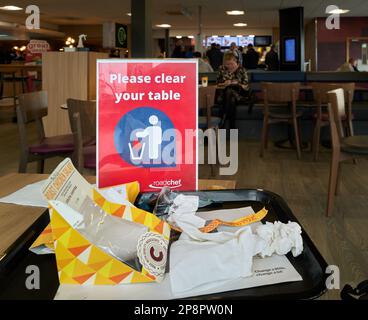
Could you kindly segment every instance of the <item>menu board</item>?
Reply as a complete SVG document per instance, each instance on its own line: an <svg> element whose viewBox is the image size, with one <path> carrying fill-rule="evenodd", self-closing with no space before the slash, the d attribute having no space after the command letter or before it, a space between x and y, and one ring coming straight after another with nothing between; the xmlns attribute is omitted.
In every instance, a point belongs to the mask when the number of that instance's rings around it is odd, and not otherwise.
<svg viewBox="0 0 368 320"><path fill-rule="evenodd" d="M254 45L254 36L243 36L245 37L241 37L237 38L239 39L239 46L241 46L245 47L249 45L250 44Z"/></svg>
<svg viewBox="0 0 368 320"><path fill-rule="evenodd" d="M245 47L249 44L254 44L254 36L244 36L240 37L234 36L231 36L227 37L208 37L206 41L206 45L209 46L213 43L219 44L223 47L230 47L231 43L235 43L237 46L241 46Z"/></svg>
<svg viewBox="0 0 368 320"><path fill-rule="evenodd" d="M176 190L197 190L197 89L198 78L197 74L198 64L197 60L182 59L168 60L146 60L98 60L97 67L97 108L98 112L97 139L97 182L99 188L111 186L133 181L139 181L142 191L153 191L166 186Z"/></svg>

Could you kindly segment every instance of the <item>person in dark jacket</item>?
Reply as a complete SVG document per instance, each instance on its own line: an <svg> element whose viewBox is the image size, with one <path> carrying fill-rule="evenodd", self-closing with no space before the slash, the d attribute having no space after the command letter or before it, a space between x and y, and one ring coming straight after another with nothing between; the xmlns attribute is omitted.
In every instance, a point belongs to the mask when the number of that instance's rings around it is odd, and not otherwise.
<svg viewBox="0 0 368 320"><path fill-rule="evenodd" d="M180 40L176 42L175 47L171 56L171 58L185 58L186 56L185 49L182 40Z"/></svg>
<svg viewBox="0 0 368 320"><path fill-rule="evenodd" d="M246 70L239 64L238 57L231 52L226 52L224 56L224 64L218 69L217 81L218 87L222 89L218 97L218 101L222 104L222 126L228 127L230 129L236 129L236 107L242 97L247 97L249 94L249 89L248 78Z"/></svg>
<svg viewBox="0 0 368 320"><path fill-rule="evenodd" d="M223 62L223 54L220 49L218 49L215 43L212 43L211 46L210 50L207 51L206 55L208 58L210 62L210 64L215 71L217 71L222 64Z"/></svg>
<svg viewBox="0 0 368 320"><path fill-rule="evenodd" d="M278 71L279 69L279 59L278 54L275 50L275 45L272 45L270 51L266 54L265 61L266 67L267 65L267 70L272 71Z"/></svg>
<svg viewBox="0 0 368 320"><path fill-rule="evenodd" d="M255 51L252 44L249 44L248 47L247 51L244 56L243 65L244 68L248 70L251 69L257 69L259 61L259 53Z"/></svg>

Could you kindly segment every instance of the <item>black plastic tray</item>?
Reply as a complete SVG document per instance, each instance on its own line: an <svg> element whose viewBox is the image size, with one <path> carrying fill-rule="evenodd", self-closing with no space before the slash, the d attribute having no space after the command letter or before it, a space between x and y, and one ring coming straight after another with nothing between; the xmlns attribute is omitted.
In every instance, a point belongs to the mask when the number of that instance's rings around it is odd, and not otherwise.
<svg viewBox="0 0 368 320"><path fill-rule="evenodd" d="M59 284L55 259L55 255L36 255L27 250L47 224L49 220L47 210L18 240L8 251L7 255L0 263L0 299L53 299L57 291ZM304 247L303 253L295 259L290 253L286 256L302 277L304 281L277 284L208 295L190 298L192 299L313 299L322 295L326 290L325 282L328 275L325 273L327 264L303 228L302 234ZM212 207L213 210L251 206L256 212L265 206L270 211L263 221L280 221L286 223L290 221L298 222L285 202L281 197L271 192L260 190L244 189L242 190L225 190L190 192L185 194L201 194L217 201ZM28 290L25 285L27 275L25 271L28 265L37 265L40 270L40 290ZM207 207L206 211L211 209Z"/></svg>

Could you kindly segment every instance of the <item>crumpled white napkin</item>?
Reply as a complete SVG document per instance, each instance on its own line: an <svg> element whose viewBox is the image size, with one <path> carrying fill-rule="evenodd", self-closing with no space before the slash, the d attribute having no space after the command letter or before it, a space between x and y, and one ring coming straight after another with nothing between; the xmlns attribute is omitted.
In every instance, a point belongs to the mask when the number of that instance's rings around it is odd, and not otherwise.
<svg viewBox="0 0 368 320"><path fill-rule="evenodd" d="M170 209L168 221L174 224L182 229L182 233L178 241L174 242L170 249L170 278L173 294L180 294L198 287L221 281L247 277L252 274L253 256L258 254L263 257L276 253L282 255L292 250L294 257L302 252L303 245L300 225L290 222L286 225L280 222L274 224L270 223L258 227L254 235L250 226L245 226L234 233L230 232L203 233L198 228L205 226L205 220L195 215L198 205L198 197L179 195Z"/></svg>
<svg viewBox="0 0 368 320"><path fill-rule="evenodd" d="M275 253L279 255L284 255L291 251L294 257L295 257L301 254L303 250L303 241L301 235L302 231L300 225L297 223L289 221L287 225L278 221L274 223L266 222L266 224L261 225L256 228L256 234L261 238L266 241L266 247L261 251L260 255L263 259L263 257L270 256Z"/></svg>
<svg viewBox="0 0 368 320"><path fill-rule="evenodd" d="M199 241L194 240L191 233L189 234L189 238L180 239L172 244L170 251L170 277L172 292L176 294L185 292L206 284L213 283L220 281L247 277L252 274L253 256L259 253L265 245L265 242L252 232L250 227L245 227L234 233L223 232L219 233L207 234ZM200 241L215 236L213 241ZM185 228L185 232L191 232Z"/></svg>
<svg viewBox="0 0 368 320"><path fill-rule="evenodd" d="M191 225L197 227L195 228L200 228L204 226L207 220L205 220L195 215L195 214L199 207L199 196L194 196L179 194L174 200L172 204L169 209L169 216L167 220L170 224L177 225L176 221L180 221L187 222Z"/></svg>

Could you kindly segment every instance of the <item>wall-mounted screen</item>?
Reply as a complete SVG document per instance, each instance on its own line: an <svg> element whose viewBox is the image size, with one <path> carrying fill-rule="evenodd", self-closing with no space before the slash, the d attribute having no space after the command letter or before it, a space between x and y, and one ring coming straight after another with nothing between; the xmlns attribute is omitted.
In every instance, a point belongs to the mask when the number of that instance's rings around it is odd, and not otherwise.
<svg viewBox="0 0 368 320"><path fill-rule="evenodd" d="M223 38L221 37L208 37L206 43L207 46L211 46L212 43L221 44L219 45L223 46Z"/></svg>
<svg viewBox="0 0 368 320"><path fill-rule="evenodd" d="M245 36L237 38L239 39L239 46L241 46L245 47L249 45L250 44L254 45L254 36Z"/></svg>
<svg viewBox="0 0 368 320"><path fill-rule="evenodd" d="M230 47L231 43L235 42L238 47L239 43L239 39L237 37L233 36L229 37L224 37L223 40L223 46L226 47Z"/></svg>
<svg viewBox="0 0 368 320"><path fill-rule="evenodd" d="M296 61L296 39L294 38L288 38L284 40L284 61L287 63L295 63Z"/></svg>
<svg viewBox="0 0 368 320"><path fill-rule="evenodd" d="M260 46L258 47L264 46L266 47L271 46L272 42L272 36L255 36L254 39L254 46Z"/></svg>
<svg viewBox="0 0 368 320"><path fill-rule="evenodd" d="M242 46L245 47L249 44L254 44L254 36L241 36L243 37L232 36L226 37L221 36L217 37L209 37L207 38L205 43L208 48L213 43L219 44L223 47L230 47L231 43L235 42L234 43L238 46Z"/></svg>

